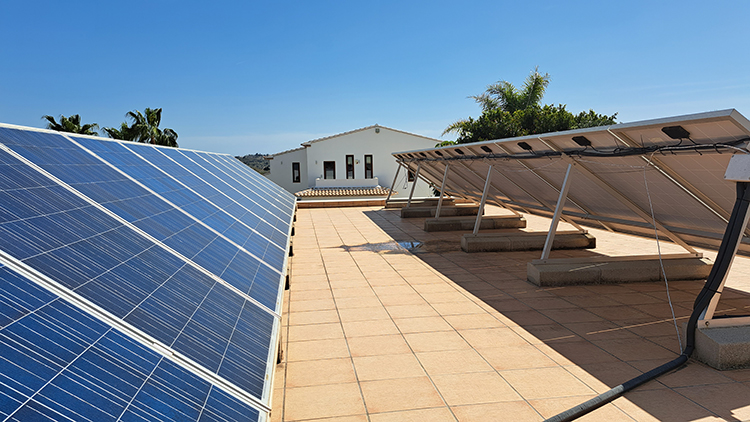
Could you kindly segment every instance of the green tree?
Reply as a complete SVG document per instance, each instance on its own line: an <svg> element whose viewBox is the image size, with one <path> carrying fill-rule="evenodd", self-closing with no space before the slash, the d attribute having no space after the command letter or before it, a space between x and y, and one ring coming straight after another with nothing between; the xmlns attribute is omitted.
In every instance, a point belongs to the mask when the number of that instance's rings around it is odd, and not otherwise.
<svg viewBox="0 0 750 422"><path fill-rule="evenodd" d="M455 122L447 127L443 133L458 133L457 144L521 136L612 124L616 123L616 113L610 116L599 114L591 110L575 115L567 110L565 105L539 105L551 78L548 74L540 74L537 67L527 78L521 91L508 81L501 81L488 86L485 92L476 96L470 96L482 107L482 114L476 119L471 117Z"/></svg>
<svg viewBox="0 0 750 422"><path fill-rule="evenodd" d="M47 129L64 132L68 132L89 135L98 135L96 129L98 129L98 125L94 123L81 125L81 120L80 115L76 114L68 117L61 115L59 124L55 119L55 118L49 115L45 115L41 118L48 120Z"/></svg>
<svg viewBox="0 0 750 422"><path fill-rule="evenodd" d="M139 110L130 111L125 116L132 120L132 124L122 123L120 128L102 128L111 138L173 147L178 147L177 141L178 135L173 129L168 128L162 129L160 128L162 108L153 109L147 107L142 114Z"/></svg>

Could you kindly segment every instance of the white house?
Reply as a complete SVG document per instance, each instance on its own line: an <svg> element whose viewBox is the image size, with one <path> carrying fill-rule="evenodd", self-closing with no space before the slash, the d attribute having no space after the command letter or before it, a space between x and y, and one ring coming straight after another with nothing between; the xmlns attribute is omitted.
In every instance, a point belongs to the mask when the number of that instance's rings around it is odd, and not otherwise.
<svg viewBox="0 0 750 422"><path fill-rule="evenodd" d="M398 165L391 152L435 147L439 140L376 125L363 128L302 143L302 147L267 156L270 166L270 179L298 197L310 198L333 197L360 198L385 197L393 181ZM413 182L413 174L408 174L402 167L394 188L393 198L408 198ZM422 180L418 180L413 197L425 197L434 196L431 187Z"/></svg>

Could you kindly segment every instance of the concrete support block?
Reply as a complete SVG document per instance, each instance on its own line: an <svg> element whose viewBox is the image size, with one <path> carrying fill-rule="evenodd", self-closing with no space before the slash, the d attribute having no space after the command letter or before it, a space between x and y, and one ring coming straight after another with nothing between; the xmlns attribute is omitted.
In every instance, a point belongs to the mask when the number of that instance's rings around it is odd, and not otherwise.
<svg viewBox="0 0 750 422"><path fill-rule="evenodd" d="M441 209L441 218L444 216L468 216L472 215L475 216L479 211L479 207L475 205L455 205L453 206L443 206ZM436 212L437 207L413 207L401 208L401 218L427 218L434 217Z"/></svg>
<svg viewBox="0 0 750 422"><path fill-rule="evenodd" d="M411 203L411 207L433 207L437 206L439 198L421 198L419 199L413 199ZM408 199L391 199L385 206L385 208L403 208L407 206ZM452 206L456 204L457 200L463 202L463 200L451 198L443 198L443 206Z"/></svg>
<svg viewBox="0 0 750 422"><path fill-rule="evenodd" d="M439 231L452 231L473 230L475 223L476 217L442 217L426 219L424 223L424 230L428 232ZM512 215L506 216L484 216L481 221L480 225L480 229L497 229L522 228L526 228L526 221L523 217Z"/></svg>
<svg viewBox="0 0 750 422"><path fill-rule="evenodd" d="M543 249L547 234L546 232L513 232L511 233L492 233L466 234L461 238L461 247L463 251L468 252L518 251L533 250L539 250ZM577 231L563 231L556 234L552 247L554 249L567 249L594 248L597 242L593 236L587 233L581 233Z"/></svg>
<svg viewBox="0 0 750 422"><path fill-rule="evenodd" d="M713 327L700 327L696 328L695 349L691 357L716 369L723 370L750 368L750 326L745 325L741 326ZM687 325L683 324L683 334Z"/></svg>
<svg viewBox="0 0 750 422"><path fill-rule="evenodd" d="M600 257L536 260L527 263L527 280L535 284L544 287L573 285L659 281L663 279L661 267L658 257L650 256L612 257ZM669 280L689 280L704 279L708 277L712 264L707 258L689 257L672 258L666 255L663 260L665 272Z"/></svg>

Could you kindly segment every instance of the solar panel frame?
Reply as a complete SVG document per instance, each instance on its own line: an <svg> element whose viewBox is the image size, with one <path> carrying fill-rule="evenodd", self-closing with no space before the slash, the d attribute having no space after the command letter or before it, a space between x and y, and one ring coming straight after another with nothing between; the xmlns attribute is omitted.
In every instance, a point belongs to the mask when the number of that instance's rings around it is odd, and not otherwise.
<svg viewBox="0 0 750 422"><path fill-rule="evenodd" d="M64 154L52 155L24 145L22 138L11 150L24 157L34 157L38 160L64 163L57 165L46 165L57 174L75 180L83 180L80 173L71 174L66 166L76 165L76 171L80 161L98 169L100 173L112 175L105 177L101 174L90 175L91 171L82 171L86 177L90 177L95 182L87 183L60 181L81 192L86 199L104 206L112 214L140 229L143 235L147 236L190 261L195 261L209 272L215 262L206 254L210 252L209 248L221 250L234 247L242 248L190 215L179 209L147 188L98 157L92 152L82 148L72 140L56 136L57 144L46 142L48 146L70 145ZM237 272L225 272L234 278L224 280L263 305L277 313L280 306L281 299L280 288L275 294L254 279L252 284L245 284L245 277L237 276ZM284 276L279 269L271 268L279 275L269 278L268 273L255 266L255 272L264 276L264 283L277 285L282 283ZM97 187L97 182L108 182L108 188L121 188L116 196L110 190ZM261 266L270 265L243 249L247 254ZM213 275L219 278L229 266L225 266L221 272L214 267ZM254 297L252 291L254 287L263 296L259 298ZM233 260L246 257L235 254ZM235 263L228 261L226 265L238 265L239 261ZM39 171L46 171L42 167L38 167ZM191 230L183 230L183 225ZM115 180L114 185L108 181Z"/></svg>
<svg viewBox="0 0 750 422"><path fill-rule="evenodd" d="M77 194L78 198L74 200L74 204L79 199L84 199L83 203L78 202L79 207L74 210L78 215L65 215L61 221L51 220L40 220L37 225L61 234L54 240L64 244L81 240L76 235L80 230L80 234L89 235L93 232L102 231L103 227L91 230L90 224L105 224L108 218L101 218L99 214L110 214L109 217L113 217L111 212L107 213L104 207L84 196L74 189L52 176L53 182L48 186L62 192L72 192ZM264 383L260 400L245 392L249 387L240 382L228 383L221 377L230 377L236 371L232 369L219 370L218 376L208 372L199 365L174 350L169 350L157 342L149 343L154 339L149 339L144 343L158 351L166 349L185 367L190 369L193 373L199 374L205 379L218 380L220 384L227 388L234 396L243 398L264 409L270 397L271 382ZM11 262L14 267L23 267L25 276L35 279L37 283L44 284L48 289L52 285L54 291L63 292L69 296L74 297L73 302L100 318L105 315L104 319L112 320L126 328L130 335L141 340L150 337L122 320L119 320L88 300L74 294L68 289L9 255L0 250L0 260ZM242 312L261 313L271 318L273 323L268 351L264 373L272 379L277 344L278 340L280 321L278 314L268 313L268 311L259 311L256 305L251 305L249 301L245 300ZM33 180L39 178L41 174L42 179L48 180L51 175L37 166L25 160L27 173L13 179L6 177L0 171L0 192L3 187L25 187L25 185L34 186ZM58 256L51 260L50 264L71 267L79 266L83 269L97 270L96 262L86 261L86 254L70 251L65 251L64 255ZM30 205L26 211L21 210L22 214L37 214L52 211L45 208L48 198L39 197L27 190L23 195L23 201ZM55 142L51 142L48 135L61 136L71 141L69 135L62 135L49 131L32 129L0 124L0 128L9 128L28 131L39 135L34 137L38 145L54 146ZM52 151L25 149L19 145L23 143L15 138L15 142L10 142L17 149L23 150L26 157L40 160L49 158ZM90 250L100 251L106 249L116 255L121 254L127 255L127 251L118 249L118 245L109 239L103 243L87 245ZM241 174L239 170L230 169L235 163L226 156L218 154L204 154L219 165L223 166L230 172ZM42 234L34 231L35 227L24 225L13 239L22 241L24 237L31 237L36 243L42 239L33 233ZM234 343L230 342L224 350L226 357L225 362L231 363L233 359L244 359L242 355L232 351ZM283 290L285 276L283 270L279 276L279 282L275 296L280 297ZM62 201L69 199L65 194L61 195L51 189L45 193L58 200ZM4 219L19 217L0 205L0 216L5 215ZM293 214L285 214L289 216L289 221L285 243L288 248L290 240L289 236L292 230L291 221ZM23 255L29 257L39 255L40 248L27 250ZM287 209L293 212L295 207L294 198L287 194L287 198L292 198L287 203ZM95 181L104 180L96 178L97 172L90 172L87 167L85 175ZM66 155L59 161L63 166L73 163ZM241 340L237 345L241 343L249 345L255 341L248 337ZM10 152L14 150L0 142L0 148L6 152ZM130 206L125 212L134 214L141 210ZM220 414L214 411L210 416L205 417L214 420ZM100 213L86 214L86 209L91 210L96 209ZM286 268L288 258L285 253L282 268ZM98 191L104 197L112 191ZM142 277L146 275L142 273L143 268L136 270ZM247 181L252 180L252 177L243 176L243 180ZM278 204L284 205L280 194ZM200 322L200 315L195 320L196 324ZM72 265L66 264L71 261L78 263ZM223 400L210 398L218 403ZM85 271L79 275L86 278ZM185 259L178 254L173 254L179 258ZM241 334L246 335L235 330L234 334ZM255 180L255 185L259 187L259 182ZM242 321L242 316L234 325ZM206 331L199 337L205 337ZM253 394L258 395L257 389ZM48 249L54 245L47 245ZM228 396L224 395L224 402ZM206 159L207 164L212 162ZM33 242L28 244L33 247ZM0 299L0 305L4 304ZM244 350L248 346L242 346ZM66 301L71 299L67 296ZM45 217L39 215L40 219ZM250 321L256 319L251 317ZM112 196L113 201L116 196ZM98 270L104 268L100 266ZM224 286L222 283L217 285ZM63 189L59 190L62 185ZM142 236L144 233L139 232ZM18 212L20 210L12 210Z"/></svg>
<svg viewBox="0 0 750 422"><path fill-rule="evenodd" d="M190 410L194 412L193 420L202 420L201 415L206 411L210 416L220 412L237 420L257 421L268 416L265 410L230 397L218 386L190 373L164 355L100 320L51 292L44 289L0 263L0 297L7 297L11 287L16 292L25 292L27 297L25 311L0 327L0 384L5 385L0 394L0 417L9 420L36 420L45 415L54 420L64 417L75 419L103 420L121 418L128 421L128 413L138 412L148 420L174 420L189 417L185 412ZM155 406L144 406L144 400L151 401L155 399L160 400L161 415L150 414L145 410L156 410ZM205 398L201 401L193 399L191 405L188 399L197 393ZM175 413L164 414L165 409ZM52 346L45 346L46 342L51 342Z"/></svg>
<svg viewBox="0 0 750 422"><path fill-rule="evenodd" d="M445 162L451 165L446 189L465 197L477 198L481 195L488 165L493 164L493 184L488 201L496 197L496 203L547 215L554 210L567 164L574 164L568 197L563 215L600 222L641 233L653 224L646 216L653 206L655 219L675 236L688 238L697 245L714 245L723 232L734 198L733 184L724 181L722 177L730 156L738 151L733 144L750 142L750 121L733 109L713 112L630 123L428 149L392 153L397 160L414 169L421 162L424 177L436 186L441 186ZM672 139L661 128L680 125L690 135L690 139ZM591 146L576 143L573 137L585 137ZM470 187L456 179L473 180ZM643 151L626 157L628 151Z"/></svg>

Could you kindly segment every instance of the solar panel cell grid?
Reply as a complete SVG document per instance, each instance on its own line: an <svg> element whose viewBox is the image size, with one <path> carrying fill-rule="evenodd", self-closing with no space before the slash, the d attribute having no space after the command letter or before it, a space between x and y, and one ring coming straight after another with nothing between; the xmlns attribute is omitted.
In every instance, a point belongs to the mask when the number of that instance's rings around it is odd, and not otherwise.
<svg viewBox="0 0 750 422"><path fill-rule="evenodd" d="M226 157L202 164L223 177L213 179L221 188L214 187L165 156L158 148L144 145L133 146L153 160L148 162L118 142L76 136L76 140L105 159L106 163L59 134L0 127L0 142L86 197L81 197L5 151L0 151L0 233L3 251L17 268L39 272L41 278L35 281L21 277L0 263L0 385L0 410L0 419L19 420L64 418L102 420L258 420L264 413L219 387L228 382L259 402L268 400L271 353L279 318L227 286L233 285L268 308L277 309L291 216L266 202L263 207L249 198L257 193L237 193L226 173L217 169ZM206 369L200 376L134 341L124 333L138 330L179 355ZM77 304L88 301L110 317L85 305L80 309L46 290L55 285ZM173 177L151 163L165 164L183 179ZM265 179L255 181L272 193L276 188ZM96 207L90 200L101 205L121 220ZM160 241L180 254L176 255L161 246ZM188 160L207 175L210 171ZM269 194L279 203L283 195Z"/></svg>
<svg viewBox="0 0 750 422"><path fill-rule="evenodd" d="M75 420L115 421L122 415L122 420L237 420L258 421L260 414L258 410L231 397L217 388L85 313L14 273L3 266L0 270L0 298L24 305L24 312L19 312L0 328L0 382L4 387L0 392L0 418L20 421L67 418Z"/></svg>
<svg viewBox="0 0 750 422"><path fill-rule="evenodd" d="M209 257L237 257L248 263L251 272L259 265L258 259L252 257L218 236L207 228L141 187L99 160L81 150L63 138L56 137L58 147L64 151L60 156L69 155L65 160L51 153L48 160L35 163L68 183L74 188L136 226L189 259L194 259L199 265L203 265L219 277L232 261L225 259L218 266L216 260ZM243 277L226 279L226 281L270 308L276 309L279 292L258 294L253 291L253 281ZM98 182L87 182L88 172L96 172ZM36 146L27 146L19 149L23 152L41 149ZM259 284L268 283L280 283L280 280L261 280ZM276 258L272 264L278 270L282 264ZM54 164L63 160L67 165ZM89 171L78 171L84 167Z"/></svg>

